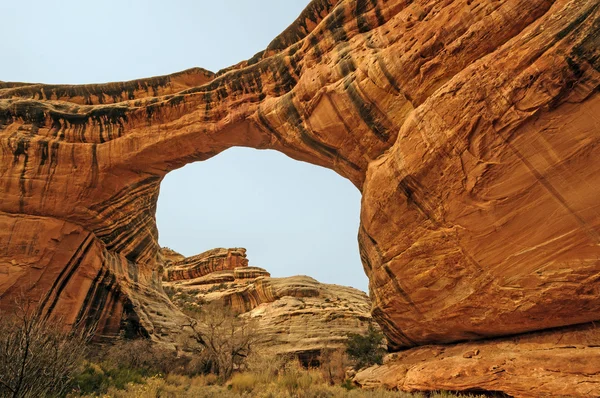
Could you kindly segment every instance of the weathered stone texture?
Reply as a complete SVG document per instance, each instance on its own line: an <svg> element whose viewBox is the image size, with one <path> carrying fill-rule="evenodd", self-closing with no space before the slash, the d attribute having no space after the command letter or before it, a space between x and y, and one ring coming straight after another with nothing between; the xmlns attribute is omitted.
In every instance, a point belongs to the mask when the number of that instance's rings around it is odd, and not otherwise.
<svg viewBox="0 0 600 398"><path fill-rule="evenodd" d="M106 85L63 86L0 82L0 252L0 306L7 307L22 292L41 301L49 297L48 311L63 314L70 323L82 315L104 320L103 333L113 333L122 318L139 319L140 333L160 334L167 310L156 311L141 303L159 303L161 270L154 215L160 182L167 172L191 162L205 160L233 146L278 150L294 158L330 168L353 183L363 193L359 242L373 302L372 312L395 349L535 331L594 321L600 317L600 214L598 210L600 127L600 7L597 0L337 0L314 0L294 24L257 56L215 74L197 68L167 76Z"/></svg>
<svg viewBox="0 0 600 398"><path fill-rule="evenodd" d="M388 356L384 365L364 369L357 374L354 381L365 388L385 387L407 391L451 390L500 391L515 397L595 397L599 395L600 371L600 331L593 325L582 327L574 327L508 338L448 345L430 345L411 349Z"/></svg>
<svg viewBox="0 0 600 398"><path fill-rule="evenodd" d="M246 258L246 250L242 248L230 249L220 249L215 249L190 257L178 259L165 268L163 275L163 280L167 281L171 281L195 279L217 271L233 270L239 267L244 267L248 265L248 261ZM177 256L170 254L172 258Z"/></svg>
<svg viewBox="0 0 600 398"><path fill-rule="evenodd" d="M242 316L256 321L257 332L261 336L260 349L276 354L293 354L307 361L317 360L323 351L343 348L348 333L364 334L373 320L370 313L370 301L365 293L353 288L330 284L324 284L306 276L296 276L280 278L271 278L269 272L261 268L246 265L245 249L216 249L170 264L163 275L165 289L169 289L175 302L180 306L201 309L203 305L217 301L224 303ZM189 278L167 279L172 267L183 271L186 266L194 269L196 264L202 260L214 259L217 254L220 259L221 269L208 274ZM244 254L245 265L237 265L239 257L234 254ZM193 272L184 272L186 276Z"/></svg>

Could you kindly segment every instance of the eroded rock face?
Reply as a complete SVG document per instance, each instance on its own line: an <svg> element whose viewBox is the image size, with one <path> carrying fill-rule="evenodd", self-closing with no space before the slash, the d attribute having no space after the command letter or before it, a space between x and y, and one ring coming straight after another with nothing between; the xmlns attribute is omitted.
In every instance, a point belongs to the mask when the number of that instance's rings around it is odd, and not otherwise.
<svg viewBox="0 0 600 398"><path fill-rule="evenodd" d="M517 337L447 345L432 345L415 348L388 356L384 365L364 369L357 374L354 381L365 388L385 387L407 391L449 390L454 391L472 390L487 391L500 391L515 397L594 397L599 395L600 371L600 331L593 325L582 327L574 327L533 334L527 334Z"/></svg>
<svg viewBox="0 0 600 398"><path fill-rule="evenodd" d="M261 337L260 350L268 350L273 354L292 354L301 358L308 364L313 360L317 360L324 350L342 349L349 333L364 334L373 321L370 312L370 301L365 293L350 287L321 283L307 276L297 276L281 278L271 278L269 272L259 267L248 266L245 249L216 249L168 264L163 275L163 284L174 302L182 308L201 309L203 305L217 301L223 302L236 312L255 321L258 333ZM203 275L193 276L197 263L219 262L219 268ZM180 272L187 268L191 271L184 272L189 278L179 278ZM171 273L176 268L178 273Z"/></svg>
<svg viewBox="0 0 600 398"><path fill-rule="evenodd" d="M174 251L161 249L162 252L167 254L162 257L169 258L170 263L166 264L162 280L169 281L187 280L199 278L217 271L233 270L239 267L245 267L249 264L246 258L246 250L242 248L230 249L217 248L191 257L178 256Z"/></svg>
<svg viewBox="0 0 600 398"><path fill-rule="evenodd" d="M254 58L217 73L194 69L163 77L103 85L63 86L0 82L0 306L7 308L20 293L42 301L46 310L72 322L84 316L103 320L102 333L113 333L123 319L133 319L143 333L158 336L170 315L160 290L161 266L154 215L160 182L166 173L193 161L205 160L232 146L276 149L294 158L333 169L356 185L363 195L359 239L362 260L369 279L374 313L394 349L534 331L597 320L600 316L599 154L600 10L597 0L426 0L412 1L314 0L293 25Z"/></svg>

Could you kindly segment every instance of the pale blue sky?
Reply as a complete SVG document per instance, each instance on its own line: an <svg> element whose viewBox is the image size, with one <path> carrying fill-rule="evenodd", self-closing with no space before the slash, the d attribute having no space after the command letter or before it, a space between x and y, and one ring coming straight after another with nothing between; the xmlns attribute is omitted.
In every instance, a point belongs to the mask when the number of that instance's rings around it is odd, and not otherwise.
<svg viewBox="0 0 600 398"><path fill-rule="evenodd" d="M264 48L298 16L310 0L200 0L144 1L140 0L82 1L20 1L1 1L0 52L3 60L0 64L0 80L11 81L76 84L127 80L171 73L197 66L216 71L248 58ZM266 268L274 276L305 274L324 282L353 286L366 291L368 283L359 258L357 240L360 193L351 183L329 170L293 160L275 151L260 151L244 148L233 148L207 161L195 163L170 173L162 183L157 218L161 244L189 256L214 247L247 247L250 264Z"/></svg>

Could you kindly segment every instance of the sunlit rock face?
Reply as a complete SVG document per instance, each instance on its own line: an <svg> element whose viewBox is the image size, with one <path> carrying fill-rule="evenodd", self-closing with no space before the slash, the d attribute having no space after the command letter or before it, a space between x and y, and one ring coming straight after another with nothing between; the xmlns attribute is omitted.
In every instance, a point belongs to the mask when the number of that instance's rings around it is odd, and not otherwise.
<svg viewBox="0 0 600 398"><path fill-rule="evenodd" d="M233 271L237 268L248 266L248 261L246 257L246 249L242 248L228 249L218 248L187 258L169 249L161 249L160 252L165 259L165 269L163 275L163 280L175 282L176 281L196 279L218 271Z"/></svg>
<svg viewBox="0 0 600 398"><path fill-rule="evenodd" d="M161 267L154 216L160 182L166 173L193 161L205 160L232 146L276 149L296 159L331 168L363 192L359 241L363 264L370 281L373 314L395 348L499 336L593 321L600 318L600 213L598 209L600 142L600 11L597 0L474 0L438 1L316 0L262 53L216 74L196 68L168 76L129 82L79 86L0 83L0 304L7 308L19 294L42 301L45 311L62 316L68 324L80 319L99 319L102 333L113 334L125 324L149 336L162 336L176 317L160 288Z"/></svg>
<svg viewBox="0 0 600 398"><path fill-rule="evenodd" d="M295 355L308 364L316 364L323 352L345 348L344 343L349 333L364 334L373 322L370 312L370 301L365 293L355 288L321 283L308 276L295 276L271 279L269 272L262 268L248 265L245 248L225 249L219 248L187 258L174 258L172 250L160 250L175 261L166 263L163 275L163 286L178 307L194 311L201 311L204 306L218 301L223 303L245 318L252 320L257 332L261 337L258 343L260 350L268 351L273 355ZM199 268L206 272L198 272Z"/></svg>

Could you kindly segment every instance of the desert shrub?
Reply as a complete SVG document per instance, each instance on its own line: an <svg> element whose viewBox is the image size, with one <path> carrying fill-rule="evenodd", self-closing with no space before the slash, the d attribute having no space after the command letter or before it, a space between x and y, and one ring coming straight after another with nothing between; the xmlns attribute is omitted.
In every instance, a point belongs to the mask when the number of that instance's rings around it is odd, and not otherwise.
<svg viewBox="0 0 600 398"><path fill-rule="evenodd" d="M147 339L138 339L132 340L120 339L113 344L102 358L103 367L111 366L121 368L137 369L145 376L150 376L159 373L165 374L169 373L188 374L188 368L192 358L185 356L178 357L175 350L168 349Z"/></svg>
<svg viewBox="0 0 600 398"><path fill-rule="evenodd" d="M351 379L344 379L341 384L341 387L349 391L357 388L357 386L353 383Z"/></svg>
<svg viewBox="0 0 600 398"><path fill-rule="evenodd" d="M260 338L256 330L255 324L246 318L238 317L231 309L220 302L213 302L203 307L202 313L190 313L191 319L187 326L192 329L194 338L201 348L199 354L206 358L206 365L210 366L211 372L217 374L224 380L229 379L235 369L239 369L250 354L254 345Z"/></svg>
<svg viewBox="0 0 600 398"><path fill-rule="evenodd" d="M346 398L425 398L427 395L420 393L412 393L396 391L392 391L383 389L368 390L354 389L351 391L347 391L343 396Z"/></svg>
<svg viewBox="0 0 600 398"><path fill-rule="evenodd" d="M382 364L384 355L386 351L383 346L384 337L382 333L374 328L373 325L369 325L367 334L363 335L352 333L348 334L348 339L346 343L346 352L355 363L354 368L358 370L358 369L377 364Z"/></svg>
<svg viewBox="0 0 600 398"><path fill-rule="evenodd" d="M224 290L228 288L228 286L225 282L219 283L221 284L211 286L207 291L209 293L213 292L218 291Z"/></svg>
<svg viewBox="0 0 600 398"><path fill-rule="evenodd" d="M275 382L278 376L279 375L285 372L286 364L293 361L293 357L286 355L278 355L267 350L257 351L252 352L246 359L245 363L247 371L251 373L259 379L260 383L270 383Z"/></svg>
<svg viewBox="0 0 600 398"><path fill-rule="evenodd" d="M172 286L163 285L163 289L164 291L171 301L173 301L174 297L177 292L177 289L176 289Z"/></svg>
<svg viewBox="0 0 600 398"><path fill-rule="evenodd" d="M218 384L219 379L216 375L212 374L207 374L205 375L199 376L193 379L194 380L198 380L198 385L200 385L199 383L201 382L203 386L210 386ZM191 384L194 385L194 383Z"/></svg>
<svg viewBox="0 0 600 398"><path fill-rule="evenodd" d="M74 377L71 383L71 390L80 394L89 394L102 391L106 383L107 376L106 376L104 371L99 365L92 363L85 363L82 368Z"/></svg>
<svg viewBox="0 0 600 398"><path fill-rule="evenodd" d="M131 340L121 339L108 348L102 347L97 347L102 353L95 356L97 363L87 362L82 366L72 382L72 390L77 391L82 394L104 394L111 390L119 390L126 389L128 385L139 384L144 384L146 378L161 374L168 374L185 373L190 359L185 357L177 358L175 351L165 349L148 340L142 339Z"/></svg>
<svg viewBox="0 0 600 398"><path fill-rule="evenodd" d="M74 378L71 385L71 389L81 394L103 394L107 392L111 389L124 389L131 384L145 384L145 372L139 369L134 368L102 366L97 364L90 363L86 363L81 371Z"/></svg>
<svg viewBox="0 0 600 398"><path fill-rule="evenodd" d="M0 313L0 397L27 397L58 396L65 393L86 351L86 343L90 334L88 332L64 331L57 328L62 322L43 316L41 310L25 302L18 302L15 306L15 311L11 313Z"/></svg>
<svg viewBox="0 0 600 398"><path fill-rule="evenodd" d="M147 398L168 397L169 395L165 393L165 380L158 377L150 377L152 378L145 379L143 383L129 383L120 388L113 386L107 389L106 396L113 398L128 398L132 397L141 398ZM170 395L175 397L179 395Z"/></svg>
<svg viewBox="0 0 600 398"><path fill-rule="evenodd" d="M279 376L278 383L290 396L297 397L311 397L310 392L318 386L324 386L326 384L319 372L315 370L309 370L302 367L296 360L286 365L284 373Z"/></svg>
<svg viewBox="0 0 600 398"><path fill-rule="evenodd" d="M320 364L319 369L321 372L324 379L327 380L330 385L334 385L342 383L346 378L346 370L351 364L349 359L343 348L333 349L324 348L321 352L319 359Z"/></svg>
<svg viewBox="0 0 600 398"><path fill-rule="evenodd" d="M181 373L189 376L204 375L210 375L212 368L212 362L209 355L204 351L199 351L201 352L196 352L196 354L190 357L184 368L184 369Z"/></svg>

